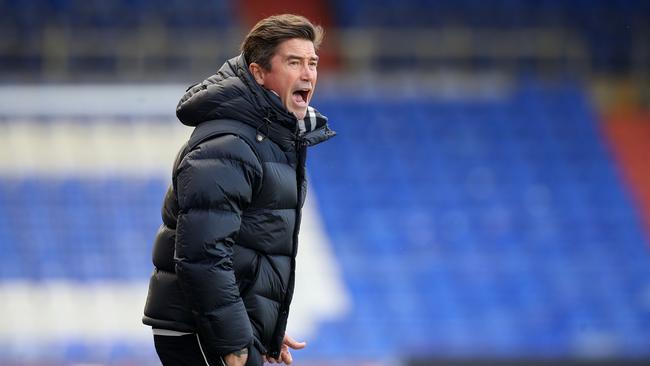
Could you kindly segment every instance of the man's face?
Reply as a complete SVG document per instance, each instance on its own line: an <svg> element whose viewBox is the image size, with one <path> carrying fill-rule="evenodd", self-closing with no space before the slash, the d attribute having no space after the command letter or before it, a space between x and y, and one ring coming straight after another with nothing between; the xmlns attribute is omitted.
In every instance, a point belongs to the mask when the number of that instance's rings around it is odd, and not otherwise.
<svg viewBox="0 0 650 366"><path fill-rule="evenodd" d="M258 83L279 95L285 108L292 113L299 119L304 118L315 88L317 79L317 67L318 59L312 42L304 39L291 39L280 43L270 61L270 70L265 70L254 62L248 67Z"/></svg>

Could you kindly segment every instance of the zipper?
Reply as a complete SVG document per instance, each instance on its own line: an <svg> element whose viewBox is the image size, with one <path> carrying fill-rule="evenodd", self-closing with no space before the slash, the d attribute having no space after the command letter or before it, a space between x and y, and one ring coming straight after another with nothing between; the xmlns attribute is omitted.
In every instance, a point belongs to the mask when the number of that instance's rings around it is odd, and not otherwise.
<svg viewBox="0 0 650 366"><path fill-rule="evenodd" d="M279 312L278 327L275 329L273 338L275 343L269 353L271 357L278 358L280 354L280 350L284 334L279 334L279 327L286 327L289 310L289 304L293 296L293 291L295 288L295 277L296 259L298 247L298 234L302 218L302 197L304 196L303 187L303 182L305 179L305 173L306 151L309 142L296 131L296 141L295 145L297 157L296 176L297 189L296 224L293 235L293 243L291 259L291 269L288 288L282 303L280 305ZM289 287L291 290L291 295L289 292Z"/></svg>

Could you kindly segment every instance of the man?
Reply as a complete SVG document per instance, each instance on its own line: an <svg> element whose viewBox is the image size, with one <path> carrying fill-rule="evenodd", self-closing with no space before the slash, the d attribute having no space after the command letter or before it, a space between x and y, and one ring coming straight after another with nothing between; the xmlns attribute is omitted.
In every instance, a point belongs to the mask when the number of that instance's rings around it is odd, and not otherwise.
<svg viewBox="0 0 650 366"><path fill-rule="evenodd" d="M154 242L153 253L154 272L151 278L143 322L153 327L155 347L163 365L261 365L264 361L290 364L293 360L288 348L299 349L306 346L284 334L293 293L298 233L306 190L305 168L306 148L326 140L335 135L327 126L327 119L309 105L316 85L318 57L315 52L322 39L322 29L303 17L294 15L278 15L261 20L246 37L242 45L242 54L226 62L216 74L189 88L177 106L177 116L183 124L196 127L174 163L172 182L165 197L162 212L163 223Z"/></svg>

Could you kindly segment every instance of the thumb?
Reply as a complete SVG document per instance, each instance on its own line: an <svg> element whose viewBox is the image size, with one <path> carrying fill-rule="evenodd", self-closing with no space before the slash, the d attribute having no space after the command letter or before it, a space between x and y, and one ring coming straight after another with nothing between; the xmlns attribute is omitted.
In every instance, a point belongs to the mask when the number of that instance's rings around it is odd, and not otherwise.
<svg viewBox="0 0 650 366"><path fill-rule="evenodd" d="M287 335L286 336L285 341L284 343L289 347L293 349L302 349L306 347L306 342L298 342L291 337Z"/></svg>

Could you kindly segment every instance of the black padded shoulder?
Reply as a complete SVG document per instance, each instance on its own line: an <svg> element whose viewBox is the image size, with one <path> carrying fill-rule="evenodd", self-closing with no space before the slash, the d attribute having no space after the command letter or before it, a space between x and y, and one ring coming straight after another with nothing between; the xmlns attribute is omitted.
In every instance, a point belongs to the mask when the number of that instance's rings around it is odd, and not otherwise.
<svg viewBox="0 0 650 366"><path fill-rule="evenodd" d="M255 146L256 130L252 127L244 123L234 120L220 119L203 122L195 128L188 141L188 147L187 151L190 151L203 142L219 135L230 134L236 135L244 140L248 144L259 159L259 155Z"/></svg>

